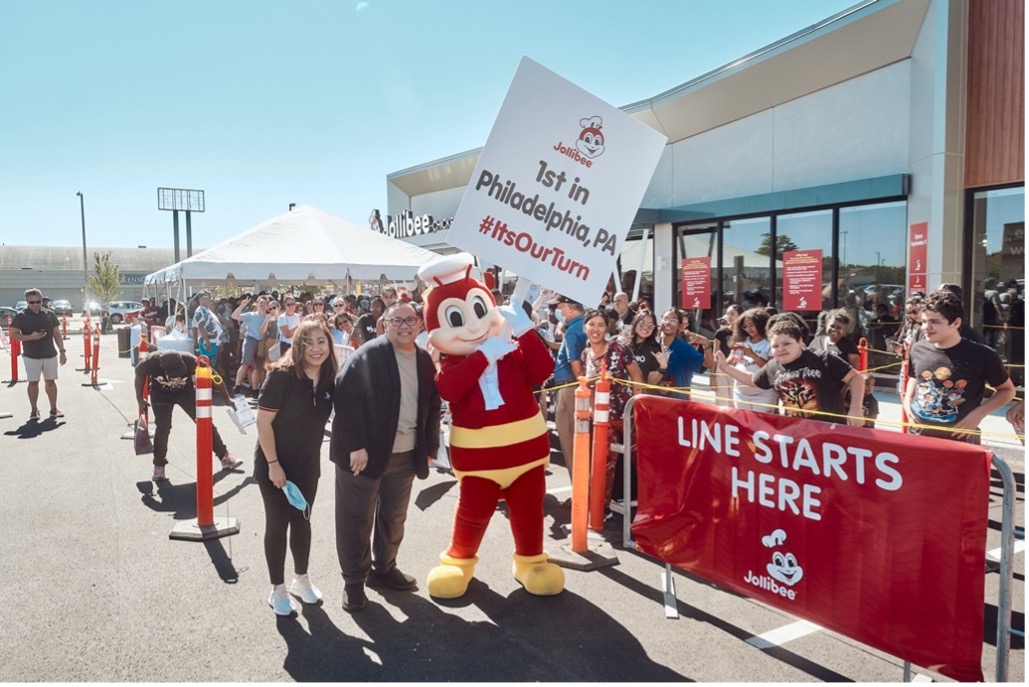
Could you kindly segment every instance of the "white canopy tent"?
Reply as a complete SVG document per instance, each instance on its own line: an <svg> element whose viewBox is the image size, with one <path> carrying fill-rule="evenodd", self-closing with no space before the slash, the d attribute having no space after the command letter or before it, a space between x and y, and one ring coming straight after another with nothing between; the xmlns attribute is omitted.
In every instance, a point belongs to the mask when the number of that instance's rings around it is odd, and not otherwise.
<svg viewBox="0 0 1029 687"><path fill-rule="evenodd" d="M308 205L303 205L259 224L213 247L147 276L143 283L152 286L180 283L184 292L186 283L219 284L260 282L282 284L308 282L344 282L348 280L413 280L419 267L438 255L409 243L383 235Z"/></svg>

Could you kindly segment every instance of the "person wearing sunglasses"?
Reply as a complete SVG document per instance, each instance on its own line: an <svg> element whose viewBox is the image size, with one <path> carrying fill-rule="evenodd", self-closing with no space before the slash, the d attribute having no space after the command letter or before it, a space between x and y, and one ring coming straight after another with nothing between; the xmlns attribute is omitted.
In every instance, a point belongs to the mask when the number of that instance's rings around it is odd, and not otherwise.
<svg viewBox="0 0 1029 687"><path fill-rule="evenodd" d="M397 556L402 540L414 478L426 479L429 463L438 452L441 402L434 380L435 367L429 354L414 344L420 320L411 305L401 302L386 311L386 334L363 345L349 356L336 380L330 458L336 466L336 548L344 583L343 608L351 613L366 607L365 584L409 591L417 585L414 578L397 568Z"/></svg>
<svg viewBox="0 0 1029 687"><path fill-rule="evenodd" d="M40 289L29 289L24 292L27 307L16 314L11 323L10 338L22 342L22 356L28 382L27 389L30 406L30 421L38 421L40 417L38 405L40 375L44 380L44 387L50 406L50 419L54 420L65 417L57 406L57 391L58 365L66 365L67 357L58 319L52 310L43 307L43 298Z"/></svg>

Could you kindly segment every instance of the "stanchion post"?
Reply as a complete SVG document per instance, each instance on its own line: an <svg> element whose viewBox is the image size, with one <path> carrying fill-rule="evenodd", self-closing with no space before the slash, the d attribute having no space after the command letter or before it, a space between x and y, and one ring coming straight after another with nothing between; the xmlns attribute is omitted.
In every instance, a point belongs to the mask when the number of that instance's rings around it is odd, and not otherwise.
<svg viewBox="0 0 1029 687"><path fill-rule="evenodd" d="M606 362L601 363L601 376L595 387L594 404L592 458L592 474L590 488L590 502L589 529L601 533L604 529L604 511L606 491L606 477L609 446L608 436L609 432L609 416L611 383L606 371Z"/></svg>
<svg viewBox="0 0 1029 687"><path fill-rule="evenodd" d="M575 391L575 429L573 449L572 500L572 531L571 544L573 553L585 553L588 549L587 532L589 509L588 505L589 493L590 461L590 394L585 377L579 377L579 386Z"/></svg>
<svg viewBox="0 0 1029 687"><path fill-rule="evenodd" d="M212 386L212 377L209 359L205 355L198 358L196 372L196 466L197 484L196 488L197 508L197 524L201 527L214 525L213 508L212 430L212 409L213 405Z"/></svg>
<svg viewBox="0 0 1029 687"><path fill-rule="evenodd" d="M197 356L195 383L196 393L195 409L196 421L196 487L197 517L192 520L179 522L170 534L169 538L196 541L202 541L239 533L240 529L237 519L229 517L216 520L214 516L213 499L212 438L213 427L212 420L212 392L213 380L210 360L205 356Z"/></svg>
<svg viewBox="0 0 1029 687"><path fill-rule="evenodd" d="M92 345L92 359L91 384L95 387L98 383L99 354L100 350L100 326L97 324L93 334Z"/></svg>
<svg viewBox="0 0 1029 687"><path fill-rule="evenodd" d="M868 368L868 355L869 347L867 339L864 337L860 337L858 348L859 352L859 364L858 371L862 373L866 372Z"/></svg>
<svg viewBox="0 0 1029 687"><path fill-rule="evenodd" d="M137 364L141 364L148 353L147 335L141 334ZM149 374L144 378L143 397L146 402L148 400L149 382ZM149 426L148 411L144 415L144 419Z"/></svg>
<svg viewBox="0 0 1029 687"><path fill-rule="evenodd" d="M88 318L83 328L84 352L84 356L85 362L83 370L84 373L90 373L92 365L91 364L92 357L91 334L90 322Z"/></svg>
<svg viewBox="0 0 1029 687"><path fill-rule="evenodd" d="M62 337L64 340L68 340L67 331L67 317L65 314L62 318Z"/></svg>
<svg viewBox="0 0 1029 687"><path fill-rule="evenodd" d="M10 341L11 361L11 384L18 383L18 358L21 348L21 342L10 336L10 333L13 322L13 318L9 313L7 322L8 332L8 337Z"/></svg>

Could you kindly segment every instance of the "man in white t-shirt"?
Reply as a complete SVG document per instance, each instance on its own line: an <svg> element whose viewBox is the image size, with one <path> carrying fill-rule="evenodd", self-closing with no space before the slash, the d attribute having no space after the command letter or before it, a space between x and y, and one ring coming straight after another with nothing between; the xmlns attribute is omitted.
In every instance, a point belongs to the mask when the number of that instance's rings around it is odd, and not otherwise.
<svg viewBox="0 0 1029 687"><path fill-rule="evenodd" d="M293 336L300 323L301 319L300 315L296 314L296 303L294 297L290 296L284 296L283 301L285 312L278 317L277 324L279 328L280 336L280 354L285 354L287 350L291 347Z"/></svg>

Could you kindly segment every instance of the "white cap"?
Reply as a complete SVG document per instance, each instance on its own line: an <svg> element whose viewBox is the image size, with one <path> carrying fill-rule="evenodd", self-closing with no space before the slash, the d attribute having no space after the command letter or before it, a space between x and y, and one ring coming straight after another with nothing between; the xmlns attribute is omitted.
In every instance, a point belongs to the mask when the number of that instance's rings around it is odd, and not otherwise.
<svg viewBox="0 0 1029 687"><path fill-rule="evenodd" d="M470 253L462 252L454 254L443 256L430 262L419 269L418 277L429 286L442 285L458 281L470 275L471 269L474 265L474 258Z"/></svg>

